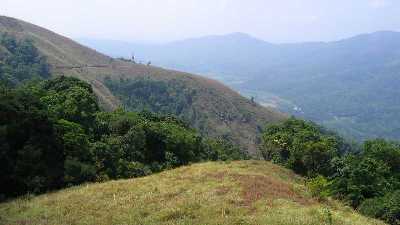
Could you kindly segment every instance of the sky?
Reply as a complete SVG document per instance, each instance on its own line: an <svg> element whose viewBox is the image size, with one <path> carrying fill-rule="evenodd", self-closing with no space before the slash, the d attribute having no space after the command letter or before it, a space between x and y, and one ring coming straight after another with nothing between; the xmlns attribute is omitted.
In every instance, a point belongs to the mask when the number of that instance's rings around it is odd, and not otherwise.
<svg viewBox="0 0 400 225"><path fill-rule="evenodd" d="M216 35L237 32L247 33L253 36L270 42L278 43L318 41L333 41L353 36L358 34L384 30L400 31L400 0L0 0L0 15L10 16L36 24L72 38L113 39L111 40L136 41L165 42L209 35Z"/></svg>

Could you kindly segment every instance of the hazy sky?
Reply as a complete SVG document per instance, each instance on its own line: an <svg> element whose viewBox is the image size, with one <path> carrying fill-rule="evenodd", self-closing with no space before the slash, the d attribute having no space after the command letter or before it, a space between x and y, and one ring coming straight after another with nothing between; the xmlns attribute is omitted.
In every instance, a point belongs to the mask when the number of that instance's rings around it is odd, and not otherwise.
<svg viewBox="0 0 400 225"><path fill-rule="evenodd" d="M133 41L139 40L158 41L167 41L214 34L222 34L234 32L243 32L271 42L326 41L339 39L362 33L371 32L379 30L391 30L400 31L400 0L0 0L0 14L25 20L73 38L84 37Z"/></svg>

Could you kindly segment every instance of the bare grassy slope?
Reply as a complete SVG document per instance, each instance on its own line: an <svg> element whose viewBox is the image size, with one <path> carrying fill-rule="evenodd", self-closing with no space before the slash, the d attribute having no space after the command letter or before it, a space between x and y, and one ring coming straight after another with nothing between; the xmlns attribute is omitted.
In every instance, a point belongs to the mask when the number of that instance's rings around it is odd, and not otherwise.
<svg viewBox="0 0 400 225"><path fill-rule="evenodd" d="M213 137L229 134L237 144L251 152L255 152L255 144L257 133L260 127L270 122L276 122L286 116L269 108L265 108L251 102L229 88L216 81L190 74L140 64L136 64L113 59L77 43L67 38L45 29L26 22L7 17L0 17L0 32L8 32L13 34L20 38L31 38L41 53L48 57L49 62L53 67L53 75L60 75L62 74L77 77L91 83L102 104L105 109L114 109L122 104L103 84L104 76L110 76L114 79L119 79L120 77L129 78L141 77L145 76L157 80L164 80L179 79L186 85L197 91L192 106L197 113L205 115L209 119L201 126L205 126L207 131L206 135ZM200 126L200 124L191 124L194 126ZM246 120L242 118L251 118Z"/></svg>
<svg viewBox="0 0 400 225"><path fill-rule="evenodd" d="M93 84L95 92L98 94L103 105L106 109L111 109L115 108L119 105L119 101L102 85L96 77L95 73L89 69L86 69L85 65L91 65L106 64L110 63L111 58L98 53L95 51L78 44L75 42L65 37L59 35L53 32L32 24L8 17L0 16L0 32L7 32L19 38L27 38L33 40L35 45L40 51L44 55L48 58L49 63L53 66L53 72L57 75L66 73L71 76L76 76ZM63 69L55 69L59 66L82 66L82 69L75 69L66 71Z"/></svg>
<svg viewBox="0 0 400 225"><path fill-rule="evenodd" d="M11 202L0 204L0 224L56 224L60 225L73 224L136 224L140 225L153 224L209 224L231 225L236 224L301 225L383 225L384 223L363 217L354 212L350 207L346 207L336 202L329 202L322 204L311 198L307 188L303 185L304 181L290 171L267 162L259 161L244 161L227 163L205 163L188 166L142 178L114 181L97 184L83 185L29 199L19 199Z"/></svg>

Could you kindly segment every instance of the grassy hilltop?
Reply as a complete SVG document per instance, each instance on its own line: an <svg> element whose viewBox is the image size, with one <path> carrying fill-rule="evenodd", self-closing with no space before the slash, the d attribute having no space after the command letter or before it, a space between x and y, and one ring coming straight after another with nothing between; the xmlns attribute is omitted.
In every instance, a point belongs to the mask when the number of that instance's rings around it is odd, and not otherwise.
<svg viewBox="0 0 400 225"><path fill-rule="evenodd" d="M226 163L204 163L187 166L142 178L114 181L104 183L84 185L32 198L22 198L6 203L0 204L0 224L58 224L62 225L67 224L186 224L258 224L281 225L289 224L310 225L330 224L335 225L379 225L384 223L361 216L348 207L332 201L321 203L312 198L304 184L304 180L290 171L267 162L257 161L243 161Z"/></svg>

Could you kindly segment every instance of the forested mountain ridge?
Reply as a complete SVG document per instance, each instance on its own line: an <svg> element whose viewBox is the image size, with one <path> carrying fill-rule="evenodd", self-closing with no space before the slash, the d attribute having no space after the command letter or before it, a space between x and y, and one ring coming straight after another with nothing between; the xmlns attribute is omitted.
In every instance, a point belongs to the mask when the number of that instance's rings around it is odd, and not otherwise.
<svg viewBox="0 0 400 225"><path fill-rule="evenodd" d="M400 112L399 104L400 86L400 33L392 31L380 31L374 33L358 35L354 37L332 42L321 42L282 44L273 44L242 34L234 34L191 39L158 45L140 45L98 40L94 41L82 40L86 44L107 54L117 56L129 56L133 51L139 60L147 61L151 60L154 64L176 69L203 74L223 81L242 93L251 96L255 96L257 101L270 105L274 105L282 110L295 115L311 119L328 127L338 129L343 135L361 140L368 138L382 137L394 139L400 139L400 123L396 117ZM113 46L117 44L127 52L118 51Z"/></svg>
<svg viewBox="0 0 400 225"><path fill-rule="evenodd" d="M120 106L139 111L144 108L135 108L135 105L122 105L129 103L128 99L132 93L126 91L120 92L114 89L114 94L104 83L109 77L114 82L129 80L135 81L142 78L157 82L161 82L170 87L164 94L169 94L168 99L174 99L174 93L180 91L173 88L177 82L179 87L184 86L187 91L183 94L191 93L191 101L179 106L185 109L181 111L186 115L177 114L180 116L204 134L213 137L218 137L231 140L243 148L254 153L258 139L257 135L260 131L260 127L266 123L279 121L287 116L272 109L263 107L243 97L220 83L213 80L190 74L122 60L114 59L104 55L45 29L22 21L7 17L0 17L0 32L13 35L20 39L31 39L41 54L46 57L50 65L51 74L77 77L91 84L95 93L99 98L101 106L106 109L114 109ZM156 97L147 103L150 109L157 109L156 105L166 105L162 108L175 109L175 101L158 102ZM147 89L145 95L152 95L153 90ZM168 113L176 113L176 110L169 110Z"/></svg>

